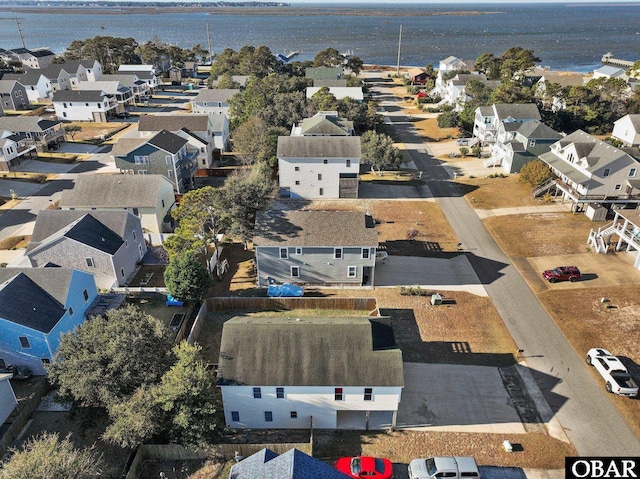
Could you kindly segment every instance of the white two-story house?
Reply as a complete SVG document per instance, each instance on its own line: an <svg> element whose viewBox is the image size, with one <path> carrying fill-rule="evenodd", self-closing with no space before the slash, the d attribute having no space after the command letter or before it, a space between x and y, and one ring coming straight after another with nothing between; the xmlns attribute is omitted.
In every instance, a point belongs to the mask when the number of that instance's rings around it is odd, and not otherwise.
<svg viewBox="0 0 640 479"><path fill-rule="evenodd" d="M357 198L358 192L358 179L361 154L361 147L360 138L355 136L290 136L278 138L277 153L279 169L279 177L280 195L284 197L312 199L339 198Z"/></svg>
<svg viewBox="0 0 640 479"><path fill-rule="evenodd" d="M553 185L562 195L563 199L571 201L575 211L581 211L585 205L592 204L640 203L640 162L625 152L578 129L577 131L551 145L549 152L539 156L546 163L558 177Z"/></svg>
<svg viewBox="0 0 640 479"><path fill-rule="evenodd" d="M540 121L541 116L535 103L529 104L494 104L491 106L486 106L478 107L475 112L473 131L473 136L484 144L496 142L499 126L503 123L521 123L535 120Z"/></svg>
<svg viewBox="0 0 640 479"><path fill-rule="evenodd" d="M454 56L450 56L439 62L438 73L436 77L434 90L432 90L432 94L436 96L444 97L446 81L444 77L447 72L466 70L468 69L466 63Z"/></svg>
<svg viewBox="0 0 640 479"><path fill-rule="evenodd" d="M102 91L98 90L81 91L69 90L61 90L54 93L53 98L53 105L58 119L64 121L86 121L107 122L109 118L115 114L118 104L115 98L109 96Z"/></svg>
<svg viewBox="0 0 640 479"><path fill-rule="evenodd" d="M229 119L230 99L241 91L237 89L202 89L198 94L191 102L192 113L199 114L224 115Z"/></svg>
<svg viewBox="0 0 640 479"><path fill-rule="evenodd" d="M624 145L631 147L640 146L640 114L629 114L615 121L612 134L613 137L623 142Z"/></svg>
<svg viewBox="0 0 640 479"><path fill-rule="evenodd" d="M231 428L278 429L337 429L378 430L394 427L404 384L403 375L402 352L396 347L392 329L387 318L361 317L279 317L239 316L225 322L222 333L217 384L221 389L226 425Z"/></svg>

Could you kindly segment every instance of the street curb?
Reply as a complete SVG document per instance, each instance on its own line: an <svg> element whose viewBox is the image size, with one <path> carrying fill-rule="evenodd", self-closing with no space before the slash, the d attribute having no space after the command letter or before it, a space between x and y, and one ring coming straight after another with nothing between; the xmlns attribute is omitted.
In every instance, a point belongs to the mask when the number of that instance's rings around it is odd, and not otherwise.
<svg viewBox="0 0 640 479"><path fill-rule="evenodd" d="M526 365L526 360L515 365L515 368L525 384L528 392L532 399L538 411L538 413L545 425L550 436L567 443L571 443L566 434L562 426L556 417L535 380L530 370Z"/></svg>

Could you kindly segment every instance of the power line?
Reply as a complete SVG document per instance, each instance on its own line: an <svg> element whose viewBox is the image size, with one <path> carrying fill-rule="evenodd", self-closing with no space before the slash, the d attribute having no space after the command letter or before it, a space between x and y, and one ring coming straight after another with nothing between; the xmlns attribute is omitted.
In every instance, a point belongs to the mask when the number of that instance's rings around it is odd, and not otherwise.
<svg viewBox="0 0 640 479"><path fill-rule="evenodd" d="M8 17L6 18L0 18L0 20L14 20L15 22L23 48L27 49L26 48L26 47L22 31L20 27L20 21L19 23L20 18L16 17Z"/></svg>

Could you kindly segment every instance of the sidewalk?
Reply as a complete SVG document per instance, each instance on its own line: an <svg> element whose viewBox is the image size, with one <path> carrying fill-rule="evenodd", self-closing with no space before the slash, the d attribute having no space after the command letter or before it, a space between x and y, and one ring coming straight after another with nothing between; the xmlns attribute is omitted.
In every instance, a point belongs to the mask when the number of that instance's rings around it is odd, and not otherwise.
<svg viewBox="0 0 640 479"><path fill-rule="evenodd" d="M498 216L522 214L537 213L564 212L570 212L570 204L566 203L566 204L557 203L553 204L536 206L516 207L491 209L490 210L482 209L475 209L476 212L480 219L485 219L491 217Z"/></svg>

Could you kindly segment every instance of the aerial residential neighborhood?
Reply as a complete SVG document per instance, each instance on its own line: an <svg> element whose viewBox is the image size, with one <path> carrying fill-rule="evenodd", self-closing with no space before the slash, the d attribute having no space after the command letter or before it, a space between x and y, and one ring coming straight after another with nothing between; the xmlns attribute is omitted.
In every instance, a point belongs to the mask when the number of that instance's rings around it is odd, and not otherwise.
<svg viewBox="0 0 640 479"><path fill-rule="evenodd" d="M296 53L273 55L267 47L228 49L207 62L206 50L183 51L179 61L157 40L157 59L141 48L136 61L120 58L111 46L102 57L54 54L47 49L0 50L0 217L0 479L20 456L52 442L59 451L72 446L89 455L92 465L82 477L176 478L515 477L555 479L564 475L565 456L640 456L639 356L640 215L640 98L638 61L625 68L609 53L591 73L562 72L539 66L532 51L514 47L502 55L463 60L452 55L424 68L365 65L357 56L328 48L309 61L296 61ZM600 115L590 115L588 98L597 98Z"/></svg>

